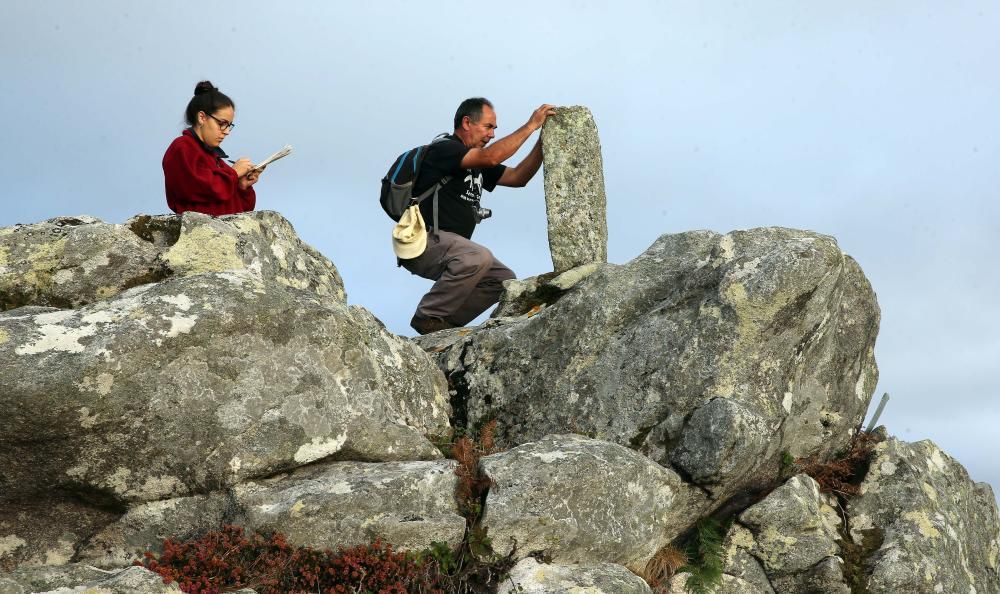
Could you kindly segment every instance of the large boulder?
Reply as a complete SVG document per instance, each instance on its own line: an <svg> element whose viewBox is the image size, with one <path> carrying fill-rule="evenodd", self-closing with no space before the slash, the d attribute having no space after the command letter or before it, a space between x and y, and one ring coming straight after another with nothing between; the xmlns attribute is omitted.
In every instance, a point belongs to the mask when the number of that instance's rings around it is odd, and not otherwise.
<svg viewBox="0 0 1000 594"><path fill-rule="evenodd" d="M111 224L89 216L59 217L43 222L0 229L0 310L28 305L76 307L115 295L134 286L158 282L171 277L231 270L247 270L263 279L310 291L320 296L343 303L345 299L343 283L334 265L317 251L300 240L287 220L274 211L259 211L218 218L191 212L180 215L139 215L122 224Z"/></svg>
<svg viewBox="0 0 1000 594"><path fill-rule="evenodd" d="M995 496L988 484L972 482L964 468L930 441L911 443L890 439L877 445L869 471L861 487L861 494L848 503L851 538L864 554L860 561L867 568L864 586L869 594L885 594L903 592L915 594L936 594L941 592L984 593L1000 592L1000 519Z"/></svg>
<svg viewBox="0 0 1000 594"><path fill-rule="evenodd" d="M607 243L606 200L600 142L592 114L585 106L559 107L556 114L548 119L541 133L544 165L544 184L548 225L548 239L555 273L561 273L578 266L596 262L603 263L607 261Z"/></svg>
<svg viewBox="0 0 1000 594"><path fill-rule="evenodd" d="M873 351L880 316L874 293L856 262L841 251L832 238L810 232L773 227L728 233L694 232L661 236L644 254L625 265L603 265L533 315L494 320L470 332L419 338L418 342L434 352L456 392L458 421L473 425L486 418L499 418L500 438L516 445L568 430L636 448L722 500L776 476L782 456L829 455L843 447L863 418L878 377Z"/></svg>
<svg viewBox="0 0 1000 594"><path fill-rule="evenodd" d="M268 476L323 459L373 461L436 459L442 456L431 440L450 435L448 393L441 374L421 349L390 333L366 311L242 272L198 274L135 288L75 310L27 307L0 313L0 409L4 429L0 438L0 501L29 503L58 492L112 510L129 503L206 493L252 478Z"/></svg>
<svg viewBox="0 0 1000 594"><path fill-rule="evenodd" d="M494 550L505 556L515 549L519 558L541 552L557 563L588 563L611 562L627 566L639 573L656 552L676 536L693 510L701 506L700 495L685 485L675 473L622 446L574 435L554 435L482 459L479 466L492 485L485 501L482 525L487 528Z"/></svg>
<svg viewBox="0 0 1000 594"><path fill-rule="evenodd" d="M343 462L315 467L302 468L287 476L261 482L249 482L235 487L235 498L244 516L243 523L256 530L267 532L276 531L286 535L290 543L295 545L334 549L368 544L378 539L393 546L393 550L419 550L429 548L434 541L446 543L456 549L464 536L466 522L459 512L455 497L457 479L454 460L417 462L371 463Z"/></svg>
<svg viewBox="0 0 1000 594"><path fill-rule="evenodd" d="M839 530L842 520L837 510L838 502L831 496L822 494L816 482L807 475L797 475L771 493L762 501L752 506L739 515L739 524L734 526L727 540L727 558L726 573L746 583L760 583L760 573L754 561L758 561L767 577L766 583L778 594L793 594L799 592L813 592L817 594L851 594L843 573L840 545L841 535Z"/></svg>

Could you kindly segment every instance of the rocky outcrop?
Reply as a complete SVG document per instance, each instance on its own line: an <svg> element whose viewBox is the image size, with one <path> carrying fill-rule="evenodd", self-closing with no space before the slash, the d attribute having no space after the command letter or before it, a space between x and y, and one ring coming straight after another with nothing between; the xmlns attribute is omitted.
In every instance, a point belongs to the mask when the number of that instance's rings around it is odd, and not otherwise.
<svg viewBox="0 0 1000 594"><path fill-rule="evenodd" d="M299 239L288 221L276 212L260 211L236 216L217 218L190 212L183 215L137 216L122 224L112 224L87 216L53 218L45 222L0 229L0 310L32 305L74 308L113 296L129 288L180 276L234 270L245 270L266 280L312 292L319 296L344 303L346 299L342 280L332 262Z"/></svg>
<svg viewBox="0 0 1000 594"><path fill-rule="evenodd" d="M555 273L561 273L575 267L595 262L602 263L607 262L607 242L606 201L600 143L595 122L591 113L586 107L559 107L556 114L548 119L541 132L544 166L544 184L548 225L548 239Z"/></svg>
<svg viewBox="0 0 1000 594"><path fill-rule="evenodd" d="M588 563L613 562L640 571L657 551L675 537L697 505L696 498L675 473L622 446L573 435L556 435L481 459L480 465L492 484L486 499L482 523L493 541L493 549L504 556L514 549L519 557L541 553L558 563Z"/></svg>
<svg viewBox="0 0 1000 594"><path fill-rule="evenodd" d="M879 317L875 296L859 267L830 237L791 229L765 228L726 234L699 232L663 236L641 256L623 266L603 265L534 315L495 321L467 333L417 339L435 354L467 409L456 411L470 426L487 417L501 418L501 437L516 445L568 430L635 448L722 500L747 490L763 477L776 476L780 456L828 455L841 448L862 420L878 377L873 352Z"/></svg>
<svg viewBox="0 0 1000 594"><path fill-rule="evenodd" d="M650 594L651 590L643 580L619 565L611 563L602 563L590 565L564 565L539 563L536 559L529 557L519 562L512 570L509 576L499 585L498 594L551 594L570 593L605 594Z"/></svg>
<svg viewBox="0 0 1000 594"><path fill-rule="evenodd" d="M864 555L864 586L870 594L886 594L900 592L927 594L943 592L1000 592L1000 520L993 491L988 485L971 481L965 469L931 442L923 441L913 444L891 439L878 445L859 496L849 501L850 537Z"/></svg>
<svg viewBox="0 0 1000 594"><path fill-rule="evenodd" d="M108 264L65 268L69 256L49 259L48 280L65 277L65 283L41 283L43 267L14 275L13 284L34 303L56 303L53 291L73 285L81 292L73 310L27 304L0 313L0 405L4 430L0 434L0 555L8 563L64 563L83 551L97 559L122 559L122 547L205 530L208 521L232 517L227 489L322 460L385 461L430 460L442 458L432 440L446 440L450 434L448 393L441 374L419 347L391 334L365 309L347 306L335 267L297 239L287 222L271 212L216 219L201 215L138 217L125 226L108 225L86 217L31 226L3 230L5 267L12 253L54 253L55 247L39 248L43 234L58 236L61 248L90 240L116 251L123 237L136 239L137 253L170 271L166 278L126 289L127 281L106 292L87 290L129 275L128 266L142 268L137 262L93 254L87 259ZM162 503L180 498L204 514L194 523L188 507Z"/></svg>
<svg viewBox="0 0 1000 594"><path fill-rule="evenodd" d="M475 329L456 329L407 341L391 334L367 310L346 305L336 268L297 239L286 221L271 212L228 217L142 216L118 226L79 216L0 231L0 392L0 568L21 567L0 577L0 592L177 592L142 568L109 572L71 562L118 570L167 538L186 539L227 524L285 533L292 544L332 549L381 539L399 550L423 549L435 541L456 547L467 529L454 493L463 493L461 510L482 508L463 554L491 542L496 554L520 560L501 592L650 592L636 574L667 560L707 513L732 518L719 594L999 592L1000 522L993 493L930 443L907 444L890 439L878 445L858 496L833 498L802 474L779 485L779 460L809 456L826 460L842 449L861 422L877 377L872 351L879 315L873 292L858 267L828 236L786 229L667 235L625 266L593 263L511 284L496 317ZM472 467L443 459L438 447L451 438L452 420L472 432L490 417L498 420L497 442L509 449L480 459L477 479L455 471ZM684 590L685 573L670 581L671 592Z"/></svg>

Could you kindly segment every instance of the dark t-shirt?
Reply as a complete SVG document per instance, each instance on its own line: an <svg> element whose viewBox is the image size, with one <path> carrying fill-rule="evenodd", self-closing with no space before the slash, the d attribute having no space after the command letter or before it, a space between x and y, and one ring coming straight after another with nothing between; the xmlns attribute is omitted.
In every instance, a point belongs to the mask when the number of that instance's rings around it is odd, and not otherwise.
<svg viewBox="0 0 1000 594"><path fill-rule="evenodd" d="M439 190L438 219L440 230L457 233L470 240L476 225L474 212L479 208L483 189L492 192L507 166L501 165L485 169L462 169L460 165L463 158L469 150L455 135L450 135L444 139L432 143L429 147L414 188L414 195L418 195L449 174L453 178ZM420 203L421 213L428 227L433 226L433 195Z"/></svg>

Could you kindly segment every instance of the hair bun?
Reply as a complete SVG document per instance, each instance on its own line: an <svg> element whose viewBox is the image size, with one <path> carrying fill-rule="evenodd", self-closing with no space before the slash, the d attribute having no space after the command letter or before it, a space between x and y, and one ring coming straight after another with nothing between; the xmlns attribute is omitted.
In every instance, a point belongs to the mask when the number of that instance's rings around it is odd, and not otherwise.
<svg viewBox="0 0 1000 594"><path fill-rule="evenodd" d="M206 80L207 81L202 81L197 84L194 90L194 95L196 96L207 93L212 92L217 92L218 90L211 82Z"/></svg>

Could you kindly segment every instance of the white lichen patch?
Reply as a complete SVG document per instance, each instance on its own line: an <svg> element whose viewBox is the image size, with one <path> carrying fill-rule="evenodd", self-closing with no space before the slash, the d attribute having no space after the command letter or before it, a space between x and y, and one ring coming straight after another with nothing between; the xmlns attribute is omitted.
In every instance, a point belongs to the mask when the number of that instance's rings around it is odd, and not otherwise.
<svg viewBox="0 0 1000 594"><path fill-rule="evenodd" d="M571 457L567 452L554 451L552 452L531 453L531 457L538 459L547 464L555 462L559 460L570 459Z"/></svg>
<svg viewBox="0 0 1000 594"><path fill-rule="evenodd" d="M79 343L80 339L94 335L96 331L96 325L88 325L77 328L72 328L56 324L48 324L38 328L37 332L42 335L32 343L23 345L15 349L15 354L22 355L40 354L51 351L74 353L84 352L85 346Z"/></svg>
<svg viewBox="0 0 1000 594"><path fill-rule="evenodd" d="M938 500L937 493L933 486L926 482L922 482L921 487L922 491L928 496L928 498L935 502Z"/></svg>
<svg viewBox="0 0 1000 594"><path fill-rule="evenodd" d="M890 476L894 474L897 470L897 466L893 462L889 461L884 461L879 465L880 471L880 476Z"/></svg>
<svg viewBox="0 0 1000 594"><path fill-rule="evenodd" d="M97 422L99 414L90 415L90 411L88 407L82 407L79 411L80 417L79 421L81 426L88 429L93 427Z"/></svg>
<svg viewBox="0 0 1000 594"><path fill-rule="evenodd" d="M927 466L930 471L939 473L946 471L946 464L940 450L934 447L927 461Z"/></svg>
<svg viewBox="0 0 1000 594"><path fill-rule="evenodd" d="M934 539L938 538L942 535L933 525L930 519L925 511L912 511L904 514L903 518L912 522L915 524L921 537Z"/></svg>
<svg viewBox="0 0 1000 594"><path fill-rule="evenodd" d="M186 490L183 484L178 478L173 476L162 475L155 477L148 477L139 488L127 494L146 500L150 500L161 499L180 494Z"/></svg>
<svg viewBox="0 0 1000 594"><path fill-rule="evenodd" d="M191 298L182 293L177 295L159 297L160 300L166 303L173 305L182 311L188 311L193 304Z"/></svg>
<svg viewBox="0 0 1000 594"><path fill-rule="evenodd" d="M288 268L286 257L286 252L283 246L280 243L276 242L270 245L270 249L275 258L278 262L281 268Z"/></svg>
<svg viewBox="0 0 1000 594"><path fill-rule="evenodd" d="M735 243L733 237L730 235L725 235L720 239L719 244L722 259L727 262L733 259Z"/></svg>
<svg viewBox="0 0 1000 594"><path fill-rule="evenodd" d="M164 316L164 319L172 323L169 330L162 334L168 338L174 338L181 334L188 334L194 326L197 320L197 316L188 316L177 315L173 316Z"/></svg>
<svg viewBox="0 0 1000 594"><path fill-rule="evenodd" d="M338 495L349 494L353 492L352 486L346 481L341 480L333 483L326 487L326 492L330 494Z"/></svg>
<svg viewBox="0 0 1000 594"><path fill-rule="evenodd" d="M105 310L88 313L81 317L81 322L87 324L111 323L117 321L115 316L110 312Z"/></svg>
<svg viewBox="0 0 1000 594"><path fill-rule="evenodd" d="M334 438L323 438L317 437L312 439L310 443L301 446L294 455L294 460L299 463L303 464L318 460L338 452L346 442L347 438L347 431Z"/></svg>
<svg viewBox="0 0 1000 594"><path fill-rule="evenodd" d="M865 392L866 374L863 370L859 375L858 379L855 385L855 395L858 400L865 400Z"/></svg>
<svg viewBox="0 0 1000 594"><path fill-rule="evenodd" d="M44 565L51 566L63 565L69 563L75 553L74 542L69 540L59 539L55 547L45 551Z"/></svg>
<svg viewBox="0 0 1000 594"><path fill-rule="evenodd" d="M131 470L125 467L119 467L113 474L107 477L105 484L115 492L121 495L126 494L129 488L128 486L128 482L132 474Z"/></svg>
<svg viewBox="0 0 1000 594"><path fill-rule="evenodd" d="M14 553L17 549L27 545L26 541L16 535L9 535L0 537L0 556Z"/></svg>
<svg viewBox="0 0 1000 594"><path fill-rule="evenodd" d="M103 372L94 377L87 376L80 382L75 384L78 389L82 392L94 392L102 396L110 394L114 381L114 377L111 373Z"/></svg>
<svg viewBox="0 0 1000 594"><path fill-rule="evenodd" d="M235 456L230 460L229 465L230 470L234 475L238 474L242 466L242 460L237 456Z"/></svg>
<svg viewBox="0 0 1000 594"><path fill-rule="evenodd" d="M791 411L794 395L790 392L785 392L782 402L782 406L786 413L791 413Z"/></svg>

